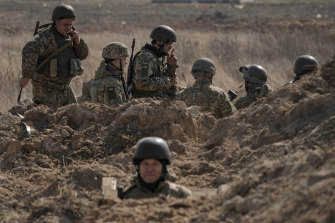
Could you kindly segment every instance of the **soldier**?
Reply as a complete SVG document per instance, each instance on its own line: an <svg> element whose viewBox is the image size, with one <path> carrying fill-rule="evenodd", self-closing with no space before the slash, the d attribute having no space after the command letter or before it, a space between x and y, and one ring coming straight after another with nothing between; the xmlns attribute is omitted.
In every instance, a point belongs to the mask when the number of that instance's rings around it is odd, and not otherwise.
<svg viewBox="0 0 335 223"><path fill-rule="evenodd" d="M309 74L314 71L318 69L319 65L318 61L313 57L309 55L303 55L301 56L297 57L294 63L293 70L296 76L295 76L294 80L289 82L283 85L291 84L295 82L301 78L301 76L306 75L304 74Z"/></svg>
<svg viewBox="0 0 335 223"><path fill-rule="evenodd" d="M150 97L164 98L168 97L173 98L176 92L176 76L175 72L177 67L177 59L172 48L173 43L176 42L176 34L174 30L168 26L160 25L153 29L150 36L152 40L151 44L147 44L135 55L132 73L132 94L133 98ZM164 65L164 59L167 55L167 63ZM169 53L170 49L172 53Z"/></svg>
<svg viewBox="0 0 335 223"><path fill-rule="evenodd" d="M103 48L102 57L105 59L100 63L100 67L96 71L94 79L92 82L91 91L91 96L92 102L97 103L105 104L111 106L116 106L120 105L126 101L125 90L122 85L121 78L123 78L123 74L126 63L127 64L126 60L129 55L126 47L123 43L117 42L112 42L107 45Z"/></svg>
<svg viewBox="0 0 335 223"><path fill-rule="evenodd" d="M184 187L170 182L166 180L168 173L166 166L171 164L171 154L168 145L164 139L157 137L146 137L138 141L135 150L133 157L133 163L137 169L137 175L133 181L133 185L131 186L124 192L122 197L125 199L130 198L140 199L141 198L149 198L158 196L159 194L163 194L169 197L183 198L191 195L191 191Z"/></svg>
<svg viewBox="0 0 335 223"><path fill-rule="evenodd" d="M61 106L77 102L73 92L69 85L72 78L83 73L80 60L85 59L88 55L88 47L82 38L79 37L79 33L72 27L76 16L74 9L69 5L63 4L54 8L52 15L52 24L50 24L36 34L33 40L27 43L22 50L22 77L20 81L20 87L24 88L32 78L33 96L33 101L37 104L43 104L55 109Z"/></svg>
<svg viewBox="0 0 335 223"><path fill-rule="evenodd" d="M216 72L216 68L214 62L207 58L200 58L195 61L192 67L192 71L191 72L195 80L193 86L187 88L177 94L176 99L181 100L185 102L187 106L195 105L199 106L202 112L208 111L212 113L216 118L220 118L225 117L234 113L236 109L222 89L210 86L212 83L212 79Z"/></svg>
<svg viewBox="0 0 335 223"><path fill-rule="evenodd" d="M259 65L253 64L254 65L240 67L239 71L243 73L243 77L245 81L245 89L247 94L246 96L241 98L235 102L235 106L238 110L247 107L259 98L266 96L271 89L269 85L266 84L267 80L267 72L263 67Z"/></svg>

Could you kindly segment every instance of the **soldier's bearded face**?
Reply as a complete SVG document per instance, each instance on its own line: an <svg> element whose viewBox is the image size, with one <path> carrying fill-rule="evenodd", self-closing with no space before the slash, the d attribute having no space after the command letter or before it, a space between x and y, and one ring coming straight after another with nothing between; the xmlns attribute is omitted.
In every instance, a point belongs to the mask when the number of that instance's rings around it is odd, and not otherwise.
<svg viewBox="0 0 335 223"><path fill-rule="evenodd" d="M63 36L67 36L67 35L72 29L72 25L74 20L70 18L68 18L64 19L58 20L54 23L56 24L56 28L60 34L65 35Z"/></svg>
<svg viewBox="0 0 335 223"><path fill-rule="evenodd" d="M168 54L168 53L172 48L172 46L174 42L173 41L169 41L169 43L164 43L163 48L163 52L167 54Z"/></svg>
<svg viewBox="0 0 335 223"><path fill-rule="evenodd" d="M145 159L140 163L139 168L140 175L143 181L149 184L151 183L155 183L160 177L161 176L163 167L160 161L153 159Z"/></svg>

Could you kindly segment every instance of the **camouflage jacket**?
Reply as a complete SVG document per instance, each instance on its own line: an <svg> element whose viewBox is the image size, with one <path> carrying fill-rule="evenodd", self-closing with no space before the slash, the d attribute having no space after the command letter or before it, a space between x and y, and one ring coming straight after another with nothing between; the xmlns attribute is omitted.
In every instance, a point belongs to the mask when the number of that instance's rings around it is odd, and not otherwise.
<svg viewBox="0 0 335 223"><path fill-rule="evenodd" d="M45 75L41 75L40 71L36 70L37 66L46 58L53 53L59 48L62 47L58 44L68 41L71 41L69 37L62 36L56 29L54 25L50 25L50 26L42 30L35 35L33 40L28 42L24 47L22 51L22 76L25 77L31 78L34 80L40 80L49 81L58 84L63 84L68 83L73 77L46 77ZM63 51L71 51L75 58L82 60L88 56L88 45L81 38L79 44L72 43L72 47L67 47L70 48ZM69 64L69 60L64 63ZM56 62L61 63L60 60ZM47 64L46 67L51 66ZM66 69L70 69L68 66ZM50 64L50 60L48 63Z"/></svg>
<svg viewBox="0 0 335 223"><path fill-rule="evenodd" d="M99 68L96 71L94 79L91 86L91 99L93 103L98 103L105 104L111 106L117 106L127 101L126 99L122 84L121 79L122 72L116 68L112 66L108 66L108 71L105 62L106 61L102 61Z"/></svg>
<svg viewBox="0 0 335 223"><path fill-rule="evenodd" d="M236 109L241 109L247 107L254 102L257 101L258 98L264 97L271 91L271 87L268 85L266 84L262 86L252 86L249 90L248 88L247 94L246 96L241 98L236 101L234 105L235 105Z"/></svg>
<svg viewBox="0 0 335 223"><path fill-rule="evenodd" d="M134 88L133 97L167 97L170 93L174 94L176 87L176 76L175 71L177 66L172 66L164 64L160 59L158 55L157 50L148 44L146 44L136 55L134 59L133 70L133 78Z"/></svg>
<svg viewBox="0 0 335 223"><path fill-rule="evenodd" d="M200 112L204 112L208 111L212 113L214 117L219 118L225 117L230 115L237 111L236 109L222 89L210 86L210 82L202 82L197 80L192 86L185 89L176 95L176 99L184 101L187 106L196 105L200 107Z"/></svg>
<svg viewBox="0 0 335 223"><path fill-rule="evenodd" d="M133 185L130 186L123 194L123 198L125 199L132 198L136 199L149 198L156 197L160 194L163 194L169 197L183 198L187 197L191 195L191 191L185 187L180 185L178 185L168 181L164 181L160 182L160 183L154 191L152 191L148 189L143 186L139 177L135 177L133 181Z"/></svg>

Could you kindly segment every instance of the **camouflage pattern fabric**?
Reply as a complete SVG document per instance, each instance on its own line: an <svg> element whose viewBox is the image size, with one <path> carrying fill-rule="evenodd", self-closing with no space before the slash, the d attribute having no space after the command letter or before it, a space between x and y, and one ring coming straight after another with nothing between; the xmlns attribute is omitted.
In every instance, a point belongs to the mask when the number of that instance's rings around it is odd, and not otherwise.
<svg viewBox="0 0 335 223"><path fill-rule="evenodd" d="M185 187L180 185L175 184L168 181L164 181L160 182L156 189L152 191L148 189L143 186L139 177L136 177L133 181L133 185L128 188L123 194L123 198L126 199L130 198L139 199L156 197L160 194L163 194L169 197L183 198L187 197L191 195L191 191Z"/></svg>
<svg viewBox="0 0 335 223"><path fill-rule="evenodd" d="M234 105L236 108L236 109L240 110L240 109L248 107L248 106L257 100L257 99L248 95L244 96L246 97L242 97L237 100L234 104Z"/></svg>
<svg viewBox="0 0 335 223"><path fill-rule="evenodd" d="M176 94L176 99L184 101L187 106L196 105L200 107L200 112L211 112L214 117L219 118L225 117L230 115L237 111L236 109L222 89L210 86L210 82L206 81L204 82L200 80L196 80L193 86L187 88L180 92Z"/></svg>
<svg viewBox="0 0 335 223"><path fill-rule="evenodd" d="M44 84L37 83L33 83L33 101L37 104L42 104L47 106L55 110L60 107L63 106L74 103L76 103L76 99L74 95L74 93L71 87L68 87L68 88L64 90L60 90L53 88L51 88Z"/></svg>
<svg viewBox="0 0 335 223"><path fill-rule="evenodd" d="M102 61L99 68L96 71L94 79L92 83L91 90L91 99L93 103L98 103L105 104L111 106L116 106L120 105L125 102L126 102L126 98L124 92L122 84L121 79L122 72L116 68L112 66L106 67L105 61Z"/></svg>
<svg viewBox="0 0 335 223"><path fill-rule="evenodd" d="M91 100L91 88L93 80L94 79L92 79L88 81L84 81L82 85L82 94L81 96L77 98L77 102L80 103L87 102L85 101L90 102Z"/></svg>
<svg viewBox="0 0 335 223"><path fill-rule="evenodd" d="M247 95L237 100L234 104L237 110L247 107L254 102L257 101L258 98L264 97L271 91L271 87L269 85L265 84L266 85L253 85L248 88Z"/></svg>
<svg viewBox="0 0 335 223"><path fill-rule="evenodd" d="M36 71L37 66L46 58L57 50L60 46L60 42L64 43L70 39L58 33L55 34L55 27L52 25L37 33L32 41L29 41L24 47L22 51L22 76L32 79L33 88L40 89L42 84L46 88L53 88L54 92L58 92L64 96L60 97L53 97L53 99L49 99L50 95L51 94L41 95L41 91L44 94L47 90L37 90L33 91L34 98L38 98L37 103L43 103L48 101L48 105L55 108L61 105L65 105L64 101L72 102L73 93L69 86L71 79L75 76L54 74L53 75L51 67L55 70L65 70L70 73L72 71L74 75L83 73L80 66L79 67L78 60L84 60L88 55L88 45L80 38L80 44L73 44L73 46L63 51L68 54L72 54L75 58L70 59L67 61L57 61L63 56L59 56L50 60L45 67L44 71L48 71L49 75L42 74L40 70ZM59 67L64 63L67 67ZM61 97L68 97L63 100ZM54 68L57 63L56 68Z"/></svg>
<svg viewBox="0 0 335 223"><path fill-rule="evenodd" d="M133 72L133 82L135 87L133 95L134 98L143 97L152 97L165 98L171 96L173 97L176 91L176 76L175 71L177 66L172 66L164 64L162 62L154 52L147 48L143 47L140 52L136 56L134 61Z"/></svg>

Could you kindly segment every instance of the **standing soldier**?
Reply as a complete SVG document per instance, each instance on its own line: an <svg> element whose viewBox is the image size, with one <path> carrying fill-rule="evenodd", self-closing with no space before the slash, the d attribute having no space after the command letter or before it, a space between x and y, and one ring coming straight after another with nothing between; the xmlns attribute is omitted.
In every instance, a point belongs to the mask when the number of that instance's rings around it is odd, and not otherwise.
<svg viewBox="0 0 335 223"><path fill-rule="evenodd" d="M246 96L241 98L234 103L236 104L234 104L237 109L241 109L247 107L258 99L267 95L271 89L270 86L266 84L267 80L267 71L263 67L259 65L253 64L254 65L240 67L239 71L243 73L243 77L245 81L245 84Z"/></svg>
<svg viewBox="0 0 335 223"><path fill-rule="evenodd" d="M73 28L73 23L76 17L74 9L69 5L63 4L54 8L52 15L52 19L53 23L47 26L36 34L33 40L26 44L22 51L22 77L20 81L21 88L25 87L32 78L33 96L33 101L37 104L43 104L55 109L68 104L75 103L76 101L73 91L69 85L72 78L83 73L80 60L85 59L88 55L88 47L82 38L79 37L79 33Z"/></svg>
<svg viewBox="0 0 335 223"><path fill-rule="evenodd" d="M133 163L136 167L137 171L137 176L134 178L133 183L126 191L122 193L122 198L126 199L129 198L133 198L137 199L144 198L150 198L155 197L161 194L171 197L183 198L191 195L191 191L184 187L170 182L166 180L168 173L166 166L171 164L171 154L168 145L164 139L157 137L145 137L137 143L133 157Z"/></svg>
<svg viewBox="0 0 335 223"><path fill-rule="evenodd" d="M319 64L317 60L313 57L309 55L304 55L297 57L294 63L293 70L296 76L295 76L294 80L289 82L283 85L291 84L295 82L300 79L303 75L308 74L309 74L319 68Z"/></svg>
<svg viewBox="0 0 335 223"><path fill-rule="evenodd" d="M186 104L188 106L196 105L199 106L202 112L208 111L212 113L216 118L220 118L225 117L234 113L236 109L222 89L210 86L212 83L212 79L216 72L216 68L214 62L207 58L200 58L195 61L192 67L192 71L191 72L195 80L193 86L187 88L177 94L176 99L183 100Z"/></svg>
<svg viewBox="0 0 335 223"><path fill-rule="evenodd" d="M105 104L111 106L117 106L127 101L125 94L126 90L122 85L122 81L124 69L127 62L126 60L129 55L126 47L123 43L117 42L112 42L107 45L103 48L102 57L105 59L100 63L100 67L96 71L94 79L92 82L91 91L91 98L92 102L97 103Z"/></svg>
<svg viewBox="0 0 335 223"><path fill-rule="evenodd" d="M165 97L174 98L176 91L176 77L177 59L174 54L174 49L172 49L172 45L176 40L176 34L174 30L168 26L160 25L153 29L150 36L152 40L151 44L147 44L135 55L131 77L132 83L132 96L135 98L148 97L167 98ZM164 59L167 55L167 63L164 65ZM172 53L169 53L170 49Z"/></svg>

